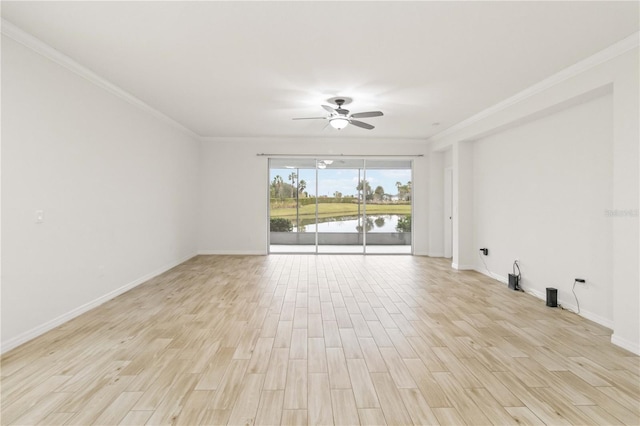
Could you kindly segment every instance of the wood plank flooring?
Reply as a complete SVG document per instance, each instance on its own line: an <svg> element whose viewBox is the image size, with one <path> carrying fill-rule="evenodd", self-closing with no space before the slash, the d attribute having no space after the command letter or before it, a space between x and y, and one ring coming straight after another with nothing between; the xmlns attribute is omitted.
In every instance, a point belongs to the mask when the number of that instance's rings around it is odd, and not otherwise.
<svg viewBox="0 0 640 426"><path fill-rule="evenodd" d="M2 356L1 392L3 425L97 425L340 424L404 424L481 425L640 424L640 358L609 343L611 331L569 312L546 307L544 302L526 294L514 292L478 273L453 271L446 260L407 256L272 255L268 256L199 256Z"/></svg>

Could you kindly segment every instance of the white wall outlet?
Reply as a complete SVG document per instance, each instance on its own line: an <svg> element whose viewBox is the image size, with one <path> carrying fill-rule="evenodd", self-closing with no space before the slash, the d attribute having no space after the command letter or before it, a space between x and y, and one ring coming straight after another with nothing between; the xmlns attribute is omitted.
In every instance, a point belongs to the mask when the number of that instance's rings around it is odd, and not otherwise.
<svg viewBox="0 0 640 426"><path fill-rule="evenodd" d="M35 223L40 224L44 222L44 211L42 210L36 210L35 213Z"/></svg>

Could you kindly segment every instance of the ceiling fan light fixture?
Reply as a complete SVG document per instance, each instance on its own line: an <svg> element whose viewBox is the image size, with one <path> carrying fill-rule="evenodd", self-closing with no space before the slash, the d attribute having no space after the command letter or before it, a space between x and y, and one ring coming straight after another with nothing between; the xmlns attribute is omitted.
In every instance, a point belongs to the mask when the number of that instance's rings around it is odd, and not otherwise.
<svg viewBox="0 0 640 426"><path fill-rule="evenodd" d="M334 128L340 130L344 128L349 124L349 120L347 118L343 117L335 117L330 119L330 125Z"/></svg>
<svg viewBox="0 0 640 426"><path fill-rule="evenodd" d="M321 105L322 108L330 114L328 116L320 117L311 117L293 118L293 120L321 119L328 120L332 128L340 130L350 125L368 130L374 129L375 127L365 122L359 121L360 118L378 117L384 115L381 111L376 111L360 112L351 114L349 110L342 108L342 105L352 102L350 98L335 98L328 101L336 104L337 108L326 105Z"/></svg>

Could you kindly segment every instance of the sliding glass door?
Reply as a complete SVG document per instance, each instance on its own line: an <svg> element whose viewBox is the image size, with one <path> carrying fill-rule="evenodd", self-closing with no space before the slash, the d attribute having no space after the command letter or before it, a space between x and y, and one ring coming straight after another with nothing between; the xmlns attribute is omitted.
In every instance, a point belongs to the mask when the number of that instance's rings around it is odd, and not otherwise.
<svg viewBox="0 0 640 426"><path fill-rule="evenodd" d="M309 159L281 158L269 159L269 217L270 221L269 248L270 253L411 253L411 160L341 158Z"/></svg>
<svg viewBox="0 0 640 426"><path fill-rule="evenodd" d="M270 204L269 208L270 222L270 252L297 252L316 253L316 202L315 198L317 177L316 168L316 161L312 159L271 159L269 170L269 188Z"/></svg>
<svg viewBox="0 0 640 426"><path fill-rule="evenodd" d="M318 253L364 253L364 236L362 227L365 222L365 211L366 205L362 196L362 191L359 187L364 180L364 160L360 159L317 160L318 183L317 212Z"/></svg>
<svg viewBox="0 0 640 426"><path fill-rule="evenodd" d="M412 213L412 165L410 160L396 160L367 159L366 164L367 181L371 187L367 203L367 215L365 248L367 253L411 253L412 239L411 225Z"/></svg>

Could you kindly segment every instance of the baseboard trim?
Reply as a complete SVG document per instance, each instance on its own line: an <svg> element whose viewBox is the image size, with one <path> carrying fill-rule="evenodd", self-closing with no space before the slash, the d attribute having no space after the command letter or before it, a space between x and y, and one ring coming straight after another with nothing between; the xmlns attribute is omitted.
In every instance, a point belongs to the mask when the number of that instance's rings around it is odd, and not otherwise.
<svg viewBox="0 0 640 426"><path fill-rule="evenodd" d="M611 343L635 354L636 355L640 355L640 346L637 342L633 342L626 339L618 336L614 333L611 337Z"/></svg>
<svg viewBox="0 0 640 426"><path fill-rule="evenodd" d="M607 328L613 329L613 321L591 312L583 309L579 314L577 313L576 314L594 322ZM542 292L535 289L528 288L524 291L530 294L537 298L546 302L546 292ZM572 311L577 312L577 307L574 303L568 301L563 299L558 299L558 304Z"/></svg>
<svg viewBox="0 0 640 426"><path fill-rule="evenodd" d="M473 265L462 265L455 263L453 263L451 264L452 268L453 268L457 270L475 270L475 266Z"/></svg>
<svg viewBox="0 0 640 426"><path fill-rule="evenodd" d="M176 261L166 265L158 269L105 294L72 310L23 333L4 342L0 346L0 354L3 354L67 322L90 310L95 308L108 301L163 273L181 264L195 256L197 254L191 254Z"/></svg>
<svg viewBox="0 0 640 426"><path fill-rule="evenodd" d="M432 252L425 254L429 257L433 257L444 258L444 252L436 252L430 253Z"/></svg>
<svg viewBox="0 0 640 426"><path fill-rule="evenodd" d="M267 255L266 251L254 250L199 250L197 255Z"/></svg>
<svg viewBox="0 0 640 426"><path fill-rule="evenodd" d="M474 267L473 270L500 282L504 284L507 284L508 282L506 278L500 275L494 273L485 269L485 270L478 269Z"/></svg>
<svg viewBox="0 0 640 426"><path fill-rule="evenodd" d="M578 315L590 320L610 329L613 329L613 321L593 313L582 309ZM496 280L504 284L508 284L507 278L486 270L475 269L476 271ZM532 288L522 289L527 293L535 297L546 302L546 292L542 292ZM577 306L570 302L558 299L558 303L568 309L577 312Z"/></svg>

